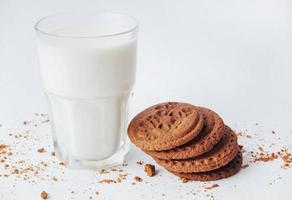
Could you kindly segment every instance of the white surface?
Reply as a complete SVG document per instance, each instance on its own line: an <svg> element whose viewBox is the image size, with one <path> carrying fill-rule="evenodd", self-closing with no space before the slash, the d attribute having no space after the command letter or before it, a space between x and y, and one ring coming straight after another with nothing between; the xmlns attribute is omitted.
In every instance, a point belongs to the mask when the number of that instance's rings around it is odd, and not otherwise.
<svg viewBox="0 0 292 200"><path fill-rule="evenodd" d="M141 24L139 39L138 66L135 93L131 106L131 116L148 106L158 102L171 100L184 101L210 107L217 111L232 128L242 131L246 129L252 134L258 134L253 139L241 138L240 142L250 151L259 143L268 144L277 142L276 149L286 145L292 150L292 119L291 115L292 107L292 55L292 27L291 4L287 1L266 0L246 1L167 1L77 1L15 1L0 0L0 89L1 93L0 104L0 141L13 144L13 140L7 135L11 131L18 131L22 120L30 119L33 112L48 112L41 84L34 40L35 36L32 28L37 19L48 14L72 10L86 10L115 11L127 13L137 17ZM48 191L52 199L87 199L92 193L90 189L100 191L99 199L210 199L203 191L201 183L191 183L183 184L160 167L157 177L149 178L145 176L142 168L135 163L139 160L155 162L134 147L127 158L130 165L124 169L130 174L127 180L120 184L103 185L96 182L101 178L94 172L65 170L62 180L55 182L36 178L37 184L32 184L10 177L0 177L0 199L38 199L42 190ZM217 182L221 187L211 190L216 199L278 199L287 200L292 198L292 170L281 170L281 164L278 160L271 163L252 165L231 178ZM47 157L33 152L36 148L45 144L49 149L48 138L50 131L46 124L34 130L34 136L39 139L26 145L15 145L19 150L24 152L22 156L28 160L41 161ZM135 186L130 185L135 174L140 176L145 180ZM51 176L61 174L63 170L49 166ZM198 191L196 196L190 195L191 191ZM276 131L277 137L271 134L272 129ZM70 194L70 190L74 190L76 194ZM270 185L273 180L277 180L274 184ZM152 184L145 184L146 180ZM283 178L278 180L279 175ZM257 122L258 126L253 125Z"/></svg>

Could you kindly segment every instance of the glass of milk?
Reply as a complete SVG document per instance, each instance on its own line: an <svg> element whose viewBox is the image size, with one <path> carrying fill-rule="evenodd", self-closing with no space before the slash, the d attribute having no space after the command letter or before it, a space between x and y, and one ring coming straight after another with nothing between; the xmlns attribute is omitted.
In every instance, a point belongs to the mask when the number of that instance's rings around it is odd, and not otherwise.
<svg viewBox="0 0 292 200"><path fill-rule="evenodd" d="M49 16L39 20L35 26L42 79L48 101L54 147L58 158L67 162L69 167L76 168L99 168L121 164L129 149L126 136L126 130L128 122L128 112L129 100L135 80L136 56L138 22L130 16L114 13L90 13L74 12Z"/></svg>

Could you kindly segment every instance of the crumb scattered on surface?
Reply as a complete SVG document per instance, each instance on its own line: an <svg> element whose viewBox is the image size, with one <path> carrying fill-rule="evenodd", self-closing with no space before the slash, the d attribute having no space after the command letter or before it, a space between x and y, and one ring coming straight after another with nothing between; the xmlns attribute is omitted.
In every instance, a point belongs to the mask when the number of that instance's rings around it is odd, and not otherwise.
<svg viewBox="0 0 292 200"><path fill-rule="evenodd" d="M138 161L137 160L136 164L141 165L145 164L144 163L144 161L140 161L142 160Z"/></svg>
<svg viewBox="0 0 292 200"><path fill-rule="evenodd" d="M43 121L41 122L43 123L47 123L51 120L48 119Z"/></svg>
<svg viewBox="0 0 292 200"><path fill-rule="evenodd" d="M250 164L245 164L240 167L243 169L244 169L250 166L248 165Z"/></svg>
<svg viewBox="0 0 292 200"><path fill-rule="evenodd" d="M134 179L136 182L141 182L142 180L142 178L138 176L135 176Z"/></svg>
<svg viewBox="0 0 292 200"><path fill-rule="evenodd" d="M110 172L106 169L100 169L99 172L99 174L108 174Z"/></svg>
<svg viewBox="0 0 292 200"><path fill-rule="evenodd" d="M125 180L127 178L128 174L126 173L119 173L118 175L120 179Z"/></svg>
<svg viewBox="0 0 292 200"><path fill-rule="evenodd" d="M205 189L207 190L211 190L211 189L219 187L219 185L218 184L214 184L210 186L206 186Z"/></svg>
<svg viewBox="0 0 292 200"><path fill-rule="evenodd" d="M254 162L260 162L258 161L265 162L272 161L278 158L278 155L274 153L270 153L272 154L263 154L259 156L254 159Z"/></svg>
<svg viewBox="0 0 292 200"><path fill-rule="evenodd" d="M7 148L7 145L3 144L0 144L0 148L0 153L4 154L2 153L4 152L1 152L2 151L6 148Z"/></svg>
<svg viewBox="0 0 292 200"><path fill-rule="evenodd" d="M107 183L105 184L117 183L117 181L112 179L104 179L97 182L100 183Z"/></svg>
<svg viewBox="0 0 292 200"><path fill-rule="evenodd" d="M187 183L189 180L186 178L181 177L178 179L180 179L182 183Z"/></svg>
<svg viewBox="0 0 292 200"><path fill-rule="evenodd" d="M39 153L43 153L46 152L45 149L46 148L41 148L37 149L38 154Z"/></svg>
<svg viewBox="0 0 292 200"><path fill-rule="evenodd" d="M251 162L253 163L264 162L269 162L273 161L277 159L281 159L283 164L282 163L282 168L284 168L284 169L292 167L292 153L289 152L287 148L282 148L278 151L270 152L266 151L263 147L258 147L259 151L250 151L249 153L253 159Z"/></svg>
<svg viewBox="0 0 292 200"><path fill-rule="evenodd" d="M151 164L145 164L144 168L144 172L145 171L147 175L151 177L155 175L155 166Z"/></svg>
<svg viewBox="0 0 292 200"><path fill-rule="evenodd" d="M0 167L1 167L0 176L3 180L11 179L11 181L25 181L30 184L35 185L41 180L47 181L51 184L62 184L63 179L62 176L66 172L66 168L64 168L65 162L56 160L55 156L55 152L51 152L52 150L50 144L44 143L34 135L29 132L34 129L38 131L41 127L47 125L42 123L48 122L47 118L44 118L38 121L30 120L17 122L17 125L23 123L24 126L19 126L21 130L7 129L7 135L9 140L2 144L3 141L0 141ZM247 145L248 148L242 150L245 154L245 162L242 166L243 169L249 167L249 170L257 165L276 160L280 161L275 163L283 169L286 169L292 167L292 160L291 149L279 145L281 144L281 139L278 135L279 131L273 131L271 136L275 139L272 143L268 143L264 138L260 138L254 133L245 130L237 134L246 142L255 144L255 146ZM94 196L101 194L93 189L97 182L105 184L103 187L108 187L106 184L116 183L116 184L124 182L127 184L138 185L142 180L143 176L143 172L136 175L141 175L142 177L136 176L133 181L133 175L127 173L127 169L128 163L124 163L120 168L103 169L100 174L96 173L97 178L103 180L94 179L92 185L89 186L82 191L86 196L88 198L98 198ZM204 191L206 199L210 200L215 198L210 188L219 187L213 185L205 187L202 184L199 190L189 192L190 195L200 194ZM49 157L43 156L39 156L37 161L27 159L28 146L32 152L36 151L40 153L48 152ZM284 182L285 178L272 173L270 183L266 183L271 185L281 180ZM143 161L137 161L136 164L143 165L145 171L150 177L152 173L146 172L150 169L145 169L148 164L145 165ZM71 189L67 192L71 195L71 199L75 199L73 195L80 192L76 189L76 193ZM51 174L49 168L59 168L54 172L60 172L60 174ZM46 195L45 199L49 198L54 195L50 192L49 196L44 190ZM157 184L149 182L148 186L153 187L157 186ZM183 183L188 182L188 179L180 178ZM19 152L19 147L23 146L24 152ZM128 164L131 166L135 165L135 161L133 161ZM35 116L47 116L44 114L35 114ZM127 177L131 177L131 180L125 181ZM160 178L161 173L157 174L157 178ZM269 130L265 133L271 134L271 130ZM30 141L33 141L32 146L30 146ZM234 187L241 187L238 185L234 185ZM58 183L52 182L54 181L58 181ZM38 192L35 196L39 196ZM163 192L161 196L165 196ZM288 130L289 134L292 131ZM146 181L143 180L143 185ZM280 165L277 163L282 162ZM172 177L171 180L175 181ZM5 125L1 130L5 128Z"/></svg>
<svg viewBox="0 0 292 200"><path fill-rule="evenodd" d="M43 199L47 199L48 195L48 194L46 191L42 191L41 194L41 198Z"/></svg>

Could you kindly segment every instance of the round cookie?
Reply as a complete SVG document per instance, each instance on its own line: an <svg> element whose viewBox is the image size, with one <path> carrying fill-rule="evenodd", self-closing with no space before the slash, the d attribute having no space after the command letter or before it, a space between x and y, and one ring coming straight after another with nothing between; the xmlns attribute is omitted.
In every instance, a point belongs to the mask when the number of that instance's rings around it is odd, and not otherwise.
<svg viewBox="0 0 292 200"><path fill-rule="evenodd" d="M180 177L188 180L199 181L213 181L225 178L232 176L238 172L239 171L240 171L242 163L242 154L239 150L236 156L231 162L226 165L222 167L208 172L192 173L180 173L170 172Z"/></svg>
<svg viewBox="0 0 292 200"><path fill-rule="evenodd" d="M144 151L148 154L154 157L164 159L186 159L198 156L209 151L219 142L222 137L224 133L224 123L222 119L216 113L209 109L201 107L197 107L198 111L201 113L204 118L204 125L202 130L199 135L189 142L183 145L170 150L162 151Z"/></svg>
<svg viewBox="0 0 292 200"><path fill-rule="evenodd" d="M135 117L131 121L128 128L128 135L131 141L137 146L144 150L153 151L158 151L171 149L184 144L188 142L198 135L201 131L203 127L204 121L203 116L198 112L196 107L190 104L185 103L171 102L154 105L140 113Z"/></svg>
<svg viewBox="0 0 292 200"><path fill-rule="evenodd" d="M164 167L168 170L174 172L187 173L200 172L204 172L213 170L221 167L225 165L231 161L236 155L238 150L237 137L229 127L225 126L224 134L220 142L210 151L200 156L193 158L182 160L166 160L153 157L157 163Z"/></svg>

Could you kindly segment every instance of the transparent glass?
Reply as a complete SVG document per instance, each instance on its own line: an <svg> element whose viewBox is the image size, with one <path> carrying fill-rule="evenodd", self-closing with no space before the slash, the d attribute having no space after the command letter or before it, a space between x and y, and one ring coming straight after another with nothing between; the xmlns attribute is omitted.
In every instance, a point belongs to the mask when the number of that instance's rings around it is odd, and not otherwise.
<svg viewBox="0 0 292 200"><path fill-rule="evenodd" d="M42 79L49 105L49 115L51 120L52 134L56 154L60 160L65 160L70 168L90 168L94 169L117 165L122 163L129 149L126 134L126 129L128 122L128 109L131 93L135 80L137 38L138 24L134 18L126 15L114 13L84 13L77 12L53 15L46 17L37 22L35 28L37 35L37 43Z"/></svg>

